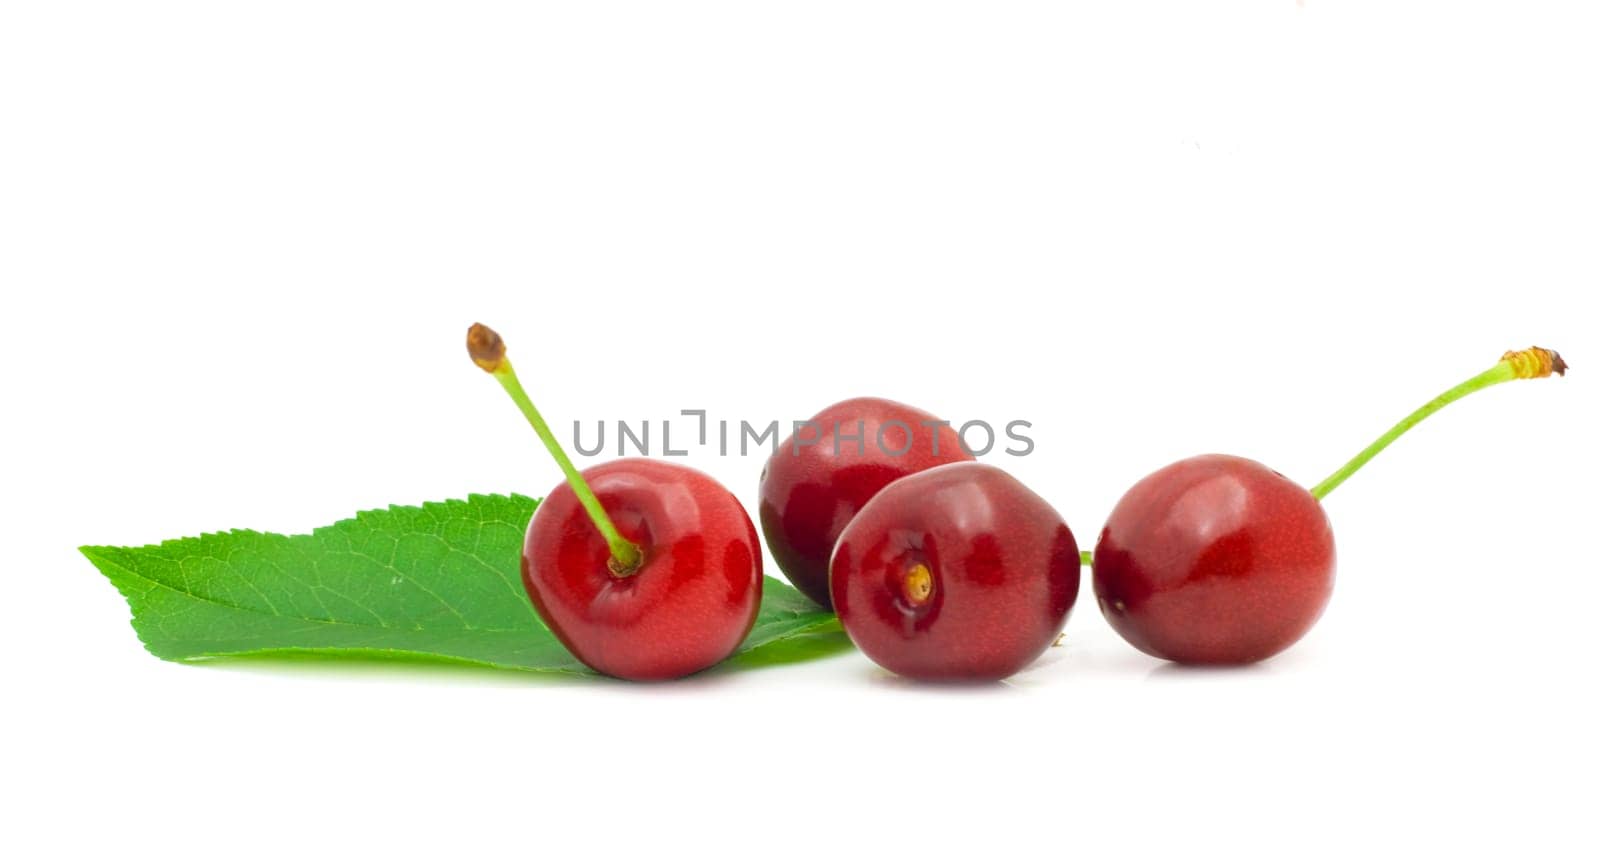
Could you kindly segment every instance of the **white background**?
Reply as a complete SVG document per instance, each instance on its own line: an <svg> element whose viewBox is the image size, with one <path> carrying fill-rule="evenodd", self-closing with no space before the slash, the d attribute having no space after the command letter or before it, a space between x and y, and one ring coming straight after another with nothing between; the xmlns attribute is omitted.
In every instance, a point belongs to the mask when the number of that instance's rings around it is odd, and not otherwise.
<svg viewBox="0 0 1600 867"><path fill-rule="evenodd" d="M5 609L4 859L9 863L566 863L602 857L640 862L1291 863L1332 859L1594 862L1596 747L1596 290L1600 285L1600 27L1590 4L1240 3L315 3L7 3L0 14L0 293L3 298ZM558 431L577 418L801 418L844 396L880 393L952 418L1030 419L1038 447L1028 458L992 457L1056 505L1088 548L1119 494L1149 470L1201 451L1242 453L1311 485L1420 401L1531 342L1563 350L1572 376L1496 387L1430 419L1327 500L1339 547L1338 590L1320 626L1288 654L1243 671L1168 668L1121 643L1084 593L1063 646L1002 687L929 689L892 679L859 656L648 687L376 665L167 664L140 649L124 602L74 547L147 542L233 526L301 532L366 508L494 491L546 492L558 475L503 395L465 359L461 334L474 318L495 325ZM761 458L688 457L754 506Z"/></svg>

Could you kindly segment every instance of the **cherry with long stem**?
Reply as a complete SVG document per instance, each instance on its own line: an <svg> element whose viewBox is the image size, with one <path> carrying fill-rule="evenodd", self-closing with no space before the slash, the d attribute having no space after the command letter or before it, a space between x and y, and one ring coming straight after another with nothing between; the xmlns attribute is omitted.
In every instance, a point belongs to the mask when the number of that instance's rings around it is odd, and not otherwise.
<svg viewBox="0 0 1600 867"><path fill-rule="evenodd" d="M1188 664L1247 664L1268 658L1293 644L1314 625L1331 596L1335 569L1334 539L1321 499L1416 424L1456 400L1500 382L1564 375L1567 365L1556 352L1536 347L1504 354L1497 364L1457 385L1412 412L1321 483L1307 489L1258 462L1232 455L1208 454L1179 461L1150 474L1129 489L1110 513L1093 554L1095 595L1109 624L1135 647L1157 657Z"/></svg>
<svg viewBox="0 0 1600 867"><path fill-rule="evenodd" d="M1327 478L1310 489L1311 495L1320 501L1394 441L1424 419L1456 400L1493 385L1519 379L1545 378L1553 374L1564 376L1567 366L1558 352L1538 347L1525 350L1506 352L1497 364L1442 393L1404 418Z"/></svg>
<svg viewBox="0 0 1600 867"><path fill-rule="evenodd" d="M574 465L525 391L507 355L504 341L495 331L476 322L469 330L467 338L468 351L475 364L493 376L519 408L562 471L573 491L609 548L611 556L608 567L617 578L627 577L637 572L643 562L643 553L639 546L622 536L589 485Z"/></svg>

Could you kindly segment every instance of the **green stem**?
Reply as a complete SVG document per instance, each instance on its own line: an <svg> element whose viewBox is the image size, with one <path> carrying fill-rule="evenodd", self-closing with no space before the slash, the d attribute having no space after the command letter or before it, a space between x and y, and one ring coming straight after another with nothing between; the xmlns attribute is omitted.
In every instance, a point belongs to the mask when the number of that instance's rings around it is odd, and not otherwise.
<svg viewBox="0 0 1600 867"><path fill-rule="evenodd" d="M1320 500L1336 488L1394 441L1421 421L1452 402L1490 386L1520 378L1536 378L1548 376L1552 372L1564 375L1565 365L1558 354L1537 348L1520 352L1508 353L1499 363L1439 395L1404 418L1326 479L1310 489L1311 495Z"/></svg>
<svg viewBox="0 0 1600 867"><path fill-rule="evenodd" d="M642 563L643 553L639 546L621 535L586 481L574 465L523 388L509 359L504 356L504 345L492 330L475 325L468 338L469 351L478 365L492 374L522 412L562 471L568 483L609 547L611 556L609 568L618 578L632 575Z"/></svg>
<svg viewBox="0 0 1600 867"><path fill-rule="evenodd" d="M1080 552L1080 565L1093 568L1093 552L1085 550Z"/></svg>

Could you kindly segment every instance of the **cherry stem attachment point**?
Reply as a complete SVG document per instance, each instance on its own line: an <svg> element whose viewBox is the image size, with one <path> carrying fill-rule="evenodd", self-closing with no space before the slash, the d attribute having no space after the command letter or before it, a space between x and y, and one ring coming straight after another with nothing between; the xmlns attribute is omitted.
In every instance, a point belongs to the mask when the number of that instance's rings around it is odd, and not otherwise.
<svg viewBox="0 0 1600 867"><path fill-rule="evenodd" d="M1552 374L1564 376L1567 366L1558 353L1537 346L1526 350L1506 352L1496 365L1446 391L1413 412L1391 428L1329 477L1310 489L1311 495L1320 500L1337 487L1395 440L1424 419L1445 406L1461 398L1493 385L1518 379L1546 378Z"/></svg>
<svg viewBox="0 0 1600 867"><path fill-rule="evenodd" d="M469 330L467 340L468 353L477 366L494 376L521 411L562 471L575 494L611 550L609 569L616 577L626 577L637 571L642 562L643 554L639 546L621 535L586 481L571 461L524 390L506 353L504 342L496 332L481 324L473 324Z"/></svg>

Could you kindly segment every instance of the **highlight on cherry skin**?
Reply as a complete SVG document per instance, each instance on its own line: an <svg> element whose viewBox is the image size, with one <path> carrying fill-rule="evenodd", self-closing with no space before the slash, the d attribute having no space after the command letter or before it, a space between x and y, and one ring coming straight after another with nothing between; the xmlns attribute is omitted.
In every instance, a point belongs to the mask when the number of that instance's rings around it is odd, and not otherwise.
<svg viewBox="0 0 1600 867"><path fill-rule="evenodd" d="M477 366L492 374L523 413L566 477L539 505L528 528L521 557L523 584L541 619L575 657L600 673L631 680L676 679L707 668L730 656L751 631L761 600L763 570L759 540L748 514L731 492L707 475L681 465L645 458L620 459L578 472L522 388L498 334L479 323L467 332L468 352Z"/></svg>
<svg viewBox="0 0 1600 867"><path fill-rule="evenodd" d="M1225 455L1205 455L1173 463L1140 480L1117 503L1100 535L1093 556L1093 587L1101 610L1113 628L1139 650L1178 663L1206 665L1248 664L1269 658L1295 643L1315 624L1331 596L1336 569L1332 530L1320 500L1411 427L1449 403L1497 383L1565 374L1567 367L1557 352L1535 347L1506 353L1496 365L1445 392L1407 416L1324 481L1307 490L1256 461Z"/></svg>
<svg viewBox="0 0 1600 867"><path fill-rule="evenodd" d="M829 558L844 527L878 492L895 480L932 467L972 460L953 429L922 410L882 398L862 397L841 401L820 411L780 444L763 469L760 484L759 521L775 562L794 586L823 607L832 608L828 579Z"/></svg>
<svg viewBox="0 0 1600 867"><path fill-rule="evenodd" d="M1000 468L975 462L958 462L909 475L885 486L845 527L832 557L830 581L836 613L849 637L872 661L901 676L927 680L999 680L1013 675L1040 656L1060 634L1079 590L1081 564L1078 546L1063 518L1043 499Z"/></svg>

